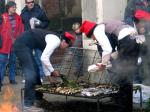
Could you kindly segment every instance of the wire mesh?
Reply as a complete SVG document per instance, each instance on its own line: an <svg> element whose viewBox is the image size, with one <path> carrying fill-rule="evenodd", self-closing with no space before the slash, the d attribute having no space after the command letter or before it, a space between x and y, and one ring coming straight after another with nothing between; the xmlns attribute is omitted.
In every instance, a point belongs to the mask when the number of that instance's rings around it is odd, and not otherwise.
<svg viewBox="0 0 150 112"><path fill-rule="evenodd" d="M88 81L89 81L90 77L90 73L88 73L87 69L89 65L91 65L100 61L100 59L101 59L97 50L84 49L82 48L73 47L71 48L70 48L65 51L63 51L59 49L57 49L53 56L51 58L53 64L55 69L59 70L61 74L65 75L69 78L68 79L79 81L81 80Z"/></svg>

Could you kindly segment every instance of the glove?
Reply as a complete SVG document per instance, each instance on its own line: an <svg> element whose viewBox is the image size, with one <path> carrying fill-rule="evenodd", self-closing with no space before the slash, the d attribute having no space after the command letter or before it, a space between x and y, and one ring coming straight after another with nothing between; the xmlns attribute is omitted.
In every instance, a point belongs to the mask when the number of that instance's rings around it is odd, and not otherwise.
<svg viewBox="0 0 150 112"><path fill-rule="evenodd" d="M135 35L136 43L141 44L143 44L145 41L145 36L143 35L137 35L136 37Z"/></svg>
<svg viewBox="0 0 150 112"><path fill-rule="evenodd" d="M34 20L32 17L29 21L31 28L32 29L36 28L35 27Z"/></svg>
<svg viewBox="0 0 150 112"><path fill-rule="evenodd" d="M34 17L33 16L35 26L36 25L40 25L41 23L42 22L38 19Z"/></svg>
<svg viewBox="0 0 150 112"><path fill-rule="evenodd" d="M41 24L41 21L38 19L34 17L32 17L29 22L30 22L31 29L32 29L36 28L34 27Z"/></svg>

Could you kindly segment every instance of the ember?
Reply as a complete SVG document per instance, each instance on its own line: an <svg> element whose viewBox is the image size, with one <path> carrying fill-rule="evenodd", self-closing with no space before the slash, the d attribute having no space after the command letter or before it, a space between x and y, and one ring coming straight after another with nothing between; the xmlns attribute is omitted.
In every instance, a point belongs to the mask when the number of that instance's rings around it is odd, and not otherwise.
<svg viewBox="0 0 150 112"><path fill-rule="evenodd" d="M14 94L13 90L8 86L6 86L4 92L4 94L2 96L2 103L0 105L0 112L20 112L16 105L15 104L14 105L12 101L15 95Z"/></svg>

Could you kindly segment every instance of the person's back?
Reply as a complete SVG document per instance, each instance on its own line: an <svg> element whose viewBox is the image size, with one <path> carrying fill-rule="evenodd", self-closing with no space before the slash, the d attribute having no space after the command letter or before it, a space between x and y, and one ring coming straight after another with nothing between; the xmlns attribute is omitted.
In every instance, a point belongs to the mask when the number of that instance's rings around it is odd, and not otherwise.
<svg viewBox="0 0 150 112"><path fill-rule="evenodd" d="M21 44L23 46L27 46L32 49L39 48L37 49L43 50L44 49L46 45L45 36L48 34L55 34L56 36L56 33L46 30L40 29L33 29L26 31L21 35L19 37L16 41L15 44ZM45 44L42 44L43 43Z"/></svg>

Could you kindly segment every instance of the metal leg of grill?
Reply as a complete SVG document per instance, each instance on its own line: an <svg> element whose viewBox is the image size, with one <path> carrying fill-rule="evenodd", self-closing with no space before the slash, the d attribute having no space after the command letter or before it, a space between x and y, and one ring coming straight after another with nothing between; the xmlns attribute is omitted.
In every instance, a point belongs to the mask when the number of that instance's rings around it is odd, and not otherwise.
<svg viewBox="0 0 150 112"><path fill-rule="evenodd" d="M23 112L24 108L24 88L22 88L21 91L21 100L22 112Z"/></svg>
<svg viewBox="0 0 150 112"><path fill-rule="evenodd" d="M99 102L100 99L98 97L97 102L97 112L100 112L100 105L99 107L100 100Z"/></svg>
<svg viewBox="0 0 150 112"><path fill-rule="evenodd" d="M66 94L66 104L68 101L68 96Z"/></svg>
<svg viewBox="0 0 150 112"><path fill-rule="evenodd" d="M140 95L140 111L142 112L142 100L143 102L142 95L142 88L139 89Z"/></svg>
<svg viewBox="0 0 150 112"><path fill-rule="evenodd" d="M142 104L143 100L142 95L142 89L143 88L139 87L138 86L137 91L139 91L140 95L140 112L142 112L143 106L142 108L143 105ZM136 87L136 86L135 85L135 87ZM134 90L133 89L133 91L134 91Z"/></svg>

